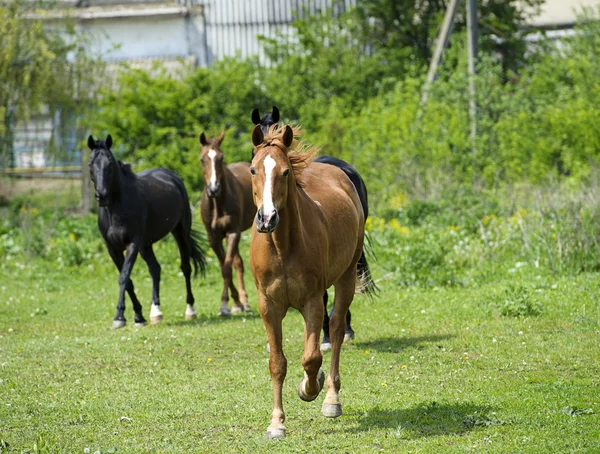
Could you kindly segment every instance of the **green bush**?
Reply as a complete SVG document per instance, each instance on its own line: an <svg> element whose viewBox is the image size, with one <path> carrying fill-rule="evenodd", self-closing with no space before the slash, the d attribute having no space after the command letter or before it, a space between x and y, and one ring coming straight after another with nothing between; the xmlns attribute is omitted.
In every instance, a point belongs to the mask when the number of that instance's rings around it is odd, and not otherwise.
<svg viewBox="0 0 600 454"><path fill-rule="evenodd" d="M500 312L503 316L516 317L526 317L539 315L542 311L542 305L527 287L520 285L509 285L504 291L500 297L498 303Z"/></svg>

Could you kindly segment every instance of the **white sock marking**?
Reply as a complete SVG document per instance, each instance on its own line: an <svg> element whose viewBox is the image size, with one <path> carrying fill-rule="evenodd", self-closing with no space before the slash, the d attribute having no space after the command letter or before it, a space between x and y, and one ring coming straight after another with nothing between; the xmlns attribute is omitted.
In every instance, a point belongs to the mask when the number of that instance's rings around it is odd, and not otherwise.
<svg viewBox="0 0 600 454"><path fill-rule="evenodd" d="M217 181L216 179L215 158L217 154L215 150L214 149L210 149L208 153L208 157L210 158L211 162L211 171L210 184L215 185Z"/></svg>
<svg viewBox="0 0 600 454"><path fill-rule="evenodd" d="M186 310L185 315L188 316L192 316L197 315L197 311L195 309L192 305L188 304Z"/></svg>
<svg viewBox="0 0 600 454"><path fill-rule="evenodd" d="M151 318L154 317L162 316L163 315L161 311L159 306L153 304L151 305L150 316Z"/></svg>
<svg viewBox="0 0 600 454"><path fill-rule="evenodd" d="M272 197L272 176L273 170L276 166L276 162L269 154L264 161L265 172L266 174L265 179L265 183L263 197L263 213L266 215L273 213L275 210Z"/></svg>

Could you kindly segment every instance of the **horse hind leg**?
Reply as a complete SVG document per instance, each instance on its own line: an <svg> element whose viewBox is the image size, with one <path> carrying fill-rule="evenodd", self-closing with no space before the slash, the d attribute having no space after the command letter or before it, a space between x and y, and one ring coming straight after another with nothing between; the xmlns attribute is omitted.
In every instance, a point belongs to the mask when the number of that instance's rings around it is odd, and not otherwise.
<svg viewBox="0 0 600 454"><path fill-rule="evenodd" d="M339 399L339 393L341 386L339 371L340 356L341 348L344 338L346 314L354 297L356 276L356 267L351 267L335 285L335 292L334 307L330 322L330 334L332 349L331 362L329 374L327 378L327 391L325 399L322 406L322 415L333 418L342 415L342 406Z"/></svg>
<svg viewBox="0 0 600 454"><path fill-rule="evenodd" d="M194 306L195 299L194 299L191 287L191 280L192 268L190 264L191 256L191 245L184 234L183 229L180 224L172 233L178 245L181 261L181 270L184 276L186 285L186 302L187 304L185 314L185 320L191 320L197 316L197 312Z"/></svg>
<svg viewBox="0 0 600 454"><path fill-rule="evenodd" d="M327 351L331 350L330 332L329 330L330 318L333 314L335 304L332 308L331 313L328 313L327 308L328 296L328 292L326 291L323 297L324 312L323 325L323 339L320 347L321 351ZM351 313L349 309L346 315L346 326L345 331L344 338L343 342L345 343L355 338L355 333L351 326Z"/></svg>
<svg viewBox="0 0 600 454"><path fill-rule="evenodd" d="M236 270L237 277L239 290L238 299L233 301L236 301L236 305L232 308L232 312L251 312L251 308L248 303L248 297L246 292L243 278L244 272L244 268L243 261L240 255L238 250L235 255L233 261L233 265ZM233 297L233 290L236 287L233 287L232 292ZM237 294L237 288L236 291Z"/></svg>
<svg viewBox="0 0 600 454"><path fill-rule="evenodd" d="M323 339L321 343L321 348L320 346L321 351L327 351L331 350L330 332L329 328L330 318L327 308L328 298L328 293L326 289L323 296L323 306L324 310L323 323Z"/></svg>

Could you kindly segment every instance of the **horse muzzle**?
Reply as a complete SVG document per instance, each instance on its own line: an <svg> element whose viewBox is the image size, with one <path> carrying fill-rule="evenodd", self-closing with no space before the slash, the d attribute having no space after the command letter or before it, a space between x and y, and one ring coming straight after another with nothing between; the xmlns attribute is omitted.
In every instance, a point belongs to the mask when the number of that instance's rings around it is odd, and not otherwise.
<svg viewBox="0 0 600 454"><path fill-rule="evenodd" d="M219 195L221 191L221 186L220 184L216 184L214 185L210 184L206 186L207 191L207 195L210 197L215 197Z"/></svg>
<svg viewBox="0 0 600 454"><path fill-rule="evenodd" d="M108 195L109 194L100 194L97 192L96 191L95 197L100 207L104 207L108 205L108 200L109 202Z"/></svg>
<svg viewBox="0 0 600 454"><path fill-rule="evenodd" d="M274 231L279 221L279 216L277 210L265 215L263 208L259 208L255 219L257 231L261 233L270 233Z"/></svg>

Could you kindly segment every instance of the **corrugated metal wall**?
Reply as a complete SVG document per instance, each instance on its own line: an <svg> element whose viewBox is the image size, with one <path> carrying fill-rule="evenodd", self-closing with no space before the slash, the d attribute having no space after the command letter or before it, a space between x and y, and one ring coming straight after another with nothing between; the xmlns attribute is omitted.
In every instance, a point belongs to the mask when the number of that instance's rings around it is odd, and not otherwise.
<svg viewBox="0 0 600 454"><path fill-rule="evenodd" d="M277 29L284 33L290 32L289 24L297 17L302 17L307 14L315 14L327 11L330 7L333 14L339 14L356 5L357 0L205 0L206 40L208 63L226 56L234 56L237 52L242 58L257 54L263 62L264 58L257 37L258 35L273 36Z"/></svg>

